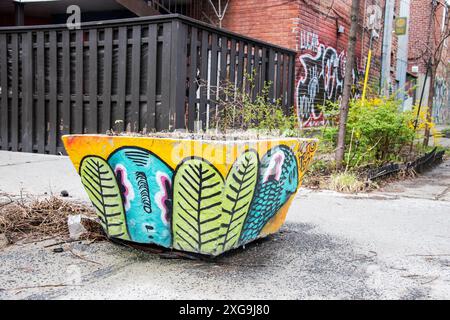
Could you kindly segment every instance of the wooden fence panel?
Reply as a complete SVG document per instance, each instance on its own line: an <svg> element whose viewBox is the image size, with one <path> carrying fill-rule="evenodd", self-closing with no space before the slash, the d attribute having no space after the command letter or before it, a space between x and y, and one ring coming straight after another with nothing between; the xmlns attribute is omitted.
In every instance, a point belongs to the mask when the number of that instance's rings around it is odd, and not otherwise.
<svg viewBox="0 0 450 320"><path fill-rule="evenodd" d="M132 72L131 79L132 83L131 90L131 118L130 116L131 130L134 131L140 131L140 89L141 55L141 46L142 42L141 35L141 25L133 26L132 43Z"/></svg>
<svg viewBox="0 0 450 320"><path fill-rule="evenodd" d="M194 131L194 127L197 116L197 95L198 85L197 81L198 63L198 29L192 26L190 34L190 45L189 76L189 95L188 118L188 124L187 126L189 131Z"/></svg>
<svg viewBox="0 0 450 320"><path fill-rule="evenodd" d="M229 80L230 84L235 84L236 76L236 51L237 42L236 39L232 39L231 41L230 56L230 61L229 76Z"/></svg>
<svg viewBox="0 0 450 320"><path fill-rule="evenodd" d="M293 104L293 87L295 54L291 51L219 29L179 15L161 16L83 24L79 30L68 30L64 25L0 28L0 150L7 150L56 154L64 151L60 137L65 134L82 133L105 133L109 130L154 131L180 129L194 131L199 123L203 131L209 127L208 120L216 118L218 99L232 99L219 88L233 84L238 89L249 89L249 82L245 80L246 74L255 74L255 88L253 97L262 90L266 81L273 81L271 93L274 99L282 96L284 105Z"/></svg>
<svg viewBox="0 0 450 320"><path fill-rule="evenodd" d="M78 30L75 34L75 85L74 92L75 98L73 110L73 129L72 133L83 133L83 127L84 121L83 117L84 105L83 93L84 89L84 65L84 30Z"/></svg>
<svg viewBox="0 0 450 320"><path fill-rule="evenodd" d="M199 117L198 121L201 121L202 126L202 130L206 129L207 115L206 116L207 110L208 90L206 83L208 79L209 61L209 34L206 30L202 30L201 51L200 59L201 63L200 70L200 79L198 80L200 83L200 94Z"/></svg>
<svg viewBox="0 0 450 320"><path fill-rule="evenodd" d="M58 69L57 58L58 60L57 51L57 35L56 31L50 31L49 36L49 91L48 132L48 152L51 154L55 154L57 151L58 142L57 140L59 129L59 122L58 120L60 115L57 108L58 104L58 87L57 89L58 83L57 79Z"/></svg>
<svg viewBox="0 0 450 320"><path fill-rule="evenodd" d="M171 55L171 78L170 82L171 86L170 94L169 119L169 130L183 129L186 127L185 122L185 108L187 91L186 89L188 56L187 49L188 26L175 19L172 23L171 33L172 38Z"/></svg>
<svg viewBox="0 0 450 320"><path fill-rule="evenodd" d="M156 128L156 122L155 124L156 116L156 94L157 72L157 62L158 42L157 25L149 25L148 36L148 46L147 69L148 74L147 77L147 86L146 90L147 108L147 117L146 121L147 129L151 130Z"/></svg>
<svg viewBox="0 0 450 320"><path fill-rule="evenodd" d="M88 132L98 132L98 70L97 72L98 64L98 34L96 29L90 29L89 32L89 114L87 128L88 126Z"/></svg>
<svg viewBox="0 0 450 320"><path fill-rule="evenodd" d="M63 96L62 107L62 124L63 128L62 131L62 135L65 135L71 133L71 83L70 79L71 77L70 62L71 58L70 49L70 35L69 31L63 31L62 36L62 57L61 55L62 63L62 92Z"/></svg>
<svg viewBox="0 0 450 320"><path fill-rule="evenodd" d="M116 121L119 121L121 125L118 126L118 131L123 131L127 129L126 126L126 87L127 59L127 52L128 42L127 31L127 27L119 27L118 43L119 41L118 52L118 70L117 79L118 83L117 98L117 109L118 107L117 117Z"/></svg>
<svg viewBox="0 0 450 320"><path fill-rule="evenodd" d="M213 33L211 37L211 43L210 60L208 84L209 90L208 94L209 104L208 102L209 109L208 111L209 115L206 126L209 128L209 122L214 121L216 113L216 105L217 97L216 97L218 82L218 73L219 63L218 59L219 49L219 43L218 45L219 38L217 33Z"/></svg>
<svg viewBox="0 0 450 320"><path fill-rule="evenodd" d="M37 149L39 153L45 153L46 139L46 118L45 120L46 112L45 89L45 52L44 48L45 44L44 36L45 36L44 32L37 32L36 37L36 44L37 48L36 57L36 78L34 81L37 90L37 99L35 111L35 132L36 136L34 140L37 145Z"/></svg>
<svg viewBox="0 0 450 320"><path fill-rule="evenodd" d="M112 90L112 66L113 44L113 28L106 28L104 32L103 59L103 75L102 73L103 81L102 108L102 116L101 132L103 133L112 128L112 122L111 124L112 114L111 94Z"/></svg>
<svg viewBox="0 0 450 320"><path fill-rule="evenodd" d="M22 121L21 126L22 132L21 139L22 151L29 152L33 152L33 130L34 124L33 113L34 109L33 102L33 86L34 82L33 69L33 50L32 33L28 32L22 35L21 40L22 57L21 61L22 67L22 90L21 92L22 96L20 108ZM16 75L18 79L20 75Z"/></svg>
<svg viewBox="0 0 450 320"><path fill-rule="evenodd" d="M8 113L8 91L9 89L7 84L8 80L8 49L7 34L0 34L0 84L1 82L0 91L1 89L0 98L0 132L1 150L9 150L9 135L8 130L10 121Z"/></svg>
<svg viewBox="0 0 450 320"><path fill-rule="evenodd" d="M161 65L161 102L158 104L156 120L156 131L164 130L168 130L170 123L169 116L170 94L171 90L170 86L164 84L171 84L171 63L172 27L171 23L164 23L162 30L162 40L163 38L162 50L158 61Z"/></svg>
<svg viewBox="0 0 450 320"><path fill-rule="evenodd" d="M239 43L238 62L237 61L238 66L237 77L237 89L243 89L244 77L244 72L245 56L244 58L245 52L245 46L243 41L241 40Z"/></svg>
<svg viewBox="0 0 450 320"><path fill-rule="evenodd" d="M11 147L12 151L19 151L19 137L20 133L19 120L19 34L12 34L11 37L10 51L11 59L11 96L11 117L10 121L11 143Z"/></svg>

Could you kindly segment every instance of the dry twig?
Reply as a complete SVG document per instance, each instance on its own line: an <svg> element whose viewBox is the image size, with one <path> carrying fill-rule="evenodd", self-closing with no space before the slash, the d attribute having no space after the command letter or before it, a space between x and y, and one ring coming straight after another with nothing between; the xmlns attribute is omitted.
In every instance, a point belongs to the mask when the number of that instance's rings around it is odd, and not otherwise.
<svg viewBox="0 0 450 320"><path fill-rule="evenodd" d="M58 237L65 237L69 234L67 222L68 216L80 214L95 217L95 212L88 206L80 203L76 203L63 200L53 196L46 199L27 201L23 199L19 201L12 201L0 207L0 234L5 234L6 237L13 242L27 238ZM97 239L104 237L100 227L90 220L89 225L86 229L91 232L86 237L91 239L93 237Z"/></svg>

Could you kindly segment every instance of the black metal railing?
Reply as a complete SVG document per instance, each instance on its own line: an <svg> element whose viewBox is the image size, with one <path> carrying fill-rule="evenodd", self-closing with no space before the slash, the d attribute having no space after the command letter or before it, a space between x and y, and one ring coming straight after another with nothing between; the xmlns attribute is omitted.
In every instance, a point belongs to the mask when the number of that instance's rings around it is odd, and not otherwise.
<svg viewBox="0 0 450 320"><path fill-rule="evenodd" d="M244 73L255 73L256 90L261 90L265 81L272 83L269 94L271 99L280 99L286 107L293 105L295 52L286 49L220 29L180 15L159 16L83 24L79 30L68 30L65 25L33 26L0 28L0 150L7 150L56 154L64 151L60 138L63 134L76 133L103 133L112 128L116 130L143 131L185 129L194 130L196 122L204 129L208 127L208 114L215 111L214 87L220 82L225 81L239 88L245 88Z"/></svg>

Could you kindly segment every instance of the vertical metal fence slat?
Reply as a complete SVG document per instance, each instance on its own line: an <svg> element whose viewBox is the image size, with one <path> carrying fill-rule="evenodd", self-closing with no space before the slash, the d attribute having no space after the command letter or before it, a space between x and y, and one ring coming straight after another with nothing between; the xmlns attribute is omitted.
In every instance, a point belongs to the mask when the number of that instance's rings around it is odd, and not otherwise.
<svg viewBox="0 0 450 320"><path fill-rule="evenodd" d="M199 120L202 124L202 130L206 130L206 121L207 119L206 114L207 108L206 110L207 102L207 87L206 83L208 79L208 69L209 61L208 57L209 49L209 35L206 30L202 30L201 51L201 56L200 79L200 93L199 116Z"/></svg>
<svg viewBox="0 0 450 320"><path fill-rule="evenodd" d="M250 43L248 43L247 46L247 59L246 72L248 77L252 78L253 74L252 75L253 69L253 53L254 45Z"/></svg>
<svg viewBox="0 0 450 320"><path fill-rule="evenodd" d="M175 19L172 23L171 70L171 95L169 112L170 120L170 125L169 129L181 129L185 128L185 113L186 91L187 67L187 25Z"/></svg>
<svg viewBox="0 0 450 320"><path fill-rule="evenodd" d="M278 51L276 55L277 56L276 61L276 76L275 85L276 83L275 89L276 87L275 95L275 99L279 99L281 95L282 79L280 72L281 70L281 53Z"/></svg>
<svg viewBox="0 0 450 320"><path fill-rule="evenodd" d="M243 84L244 68L244 43L243 41L239 41L239 45L238 62L237 81L237 87L238 89L242 89Z"/></svg>
<svg viewBox="0 0 450 320"><path fill-rule="evenodd" d="M56 154L57 146L57 134L59 127L58 121L57 98L57 43L57 35L56 31L50 31L49 34L49 111L48 113L49 117L48 121L49 125L48 127L49 131L48 138L48 148L50 154Z"/></svg>
<svg viewBox="0 0 450 320"><path fill-rule="evenodd" d="M8 83L8 75L7 52L8 45L7 42L7 38L6 34L0 34L0 83L1 93L0 116L1 121L0 124L0 130L1 146L0 146L2 150L9 150L9 139L8 135L9 123L10 120L8 114L8 90L9 92Z"/></svg>
<svg viewBox="0 0 450 320"><path fill-rule="evenodd" d="M225 94L224 89L227 84L227 72L228 50L228 38L224 36L221 37L220 59L220 71L218 87L220 95L219 98L221 101L225 100Z"/></svg>
<svg viewBox="0 0 450 320"><path fill-rule="evenodd" d="M237 43L235 39L232 39L231 42L230 61L229 74L230 72L229 78L230 84L234 85L236 77L235 72L236 74L236 43Z"/></svg>
<svg viewBox="0 0 450 320"><path fill-rule="evenodd" d="M294 106L294 92L295 84L294 86L295 80L295 55L290 55L289 59L288 74L288 82L287 89L288 95L287 102L288 106Z"/></svg>
<svg viewBox="0 0 450 320"><path fill-rule="evenodd" d="M172 33L171 35L172 28L171 23L163 23L163 36L162 59L162 71L161 80L162 84L161 89L161 103L157 109L156 116L156 127L157 131L163 130L167 130L169 127L169 118L170 96L170 85L163 85L166 84L170 84L171 68L171 47Z"/></svg>
<svg viewBox="0 0 450 320"><path fill-rule="evenodd" d="M62 134L65 135L69 134L71 131L71 93L70 86L71 88L70 74L70 35L69 31L63 31L62 36L62 78L63 76L62 83L63 100L62 107L62 124L63 122Z"/></svg>
<svg viewBox="0 0 450 320"><path fill-rule="evenodd" d="M98 63L98 38L97 29L91 29L89 32L89 97L89 118L87 119L88 125L88 133L98 133L98 73L97 69Z"/></svg>
<svg viewBox="0 0 450 320"><path fill-rule="evenodd" d="M220 76L219 74L220 85L226 80L227 76L227 69L228 49L228 38L224 36L221 37L220 56Z"/></svg>
<svg viewBox="0 0 450 320"><path fill-rule="evenodd" d="M285 65L284 57L283 53L279 52L278 60L279 66L279 73L278 77L279 87L278 91L279 93L279 98L281 102L283 107L285 107L284 98L285 97L284 92L284 63Z"/></svg>
<svg viewBox="0 0 450 320"><path fill-rule="evenodd" d="M11 147L12 151L18 151L19 145L19 138L20 134L19 129L20 128L19 123L19 66L19 34L12 34L11 37L11 91L12 95L11 100L11 122L10 126L11 134Z"/></svg>
<svg viewBox="0 0 450 320"><path fill-rule="evenodd" d="M290 106L288 105L287 98L287 92L288 74L288 70L289 64L288 60L289 56L285 54L283 54L283 62L282 67L283 65L282 72L282 93L283 105L286 106L286 111L288 111L290 110Z"/></svg>
<svg viewBox="0 0 450 320"><path fill-rule="evenodd" d="M218 43L218 35L215 33L212 34L211 51L211 62L210 77L209 82L211 90L210 89L209 108L209 119L208 128L212 127L211 126L211 121L213 121L215 117L216 111L216 99L218 87L217 79L218 73L218 54L219 50Z"/></svg>
<svg viewBox="0 0 450 320"><path fill-rule="evenodd" d="M249 78L247 82L246 83L246 87L251 97L255 95L254 92L254 73L253 75L255 61L254 60L254 52L252 51L256 50L256 49L253 43L248 43L247 48L247 62L246 71L247 75ZM249 80L253 78L253 83Z"/></svg>
<svg viewBox="0 0 450 320"><path fill-rule="evenodd" d="M141 25L133 26L132 37L132 72L131 79L132 83L131 88L131 115L130 119L131 127L132 131L140 131L140 80L141 58Z"/></svg>
<svg viewBox="0 0 450 320"><path fill-rule="evenodd" d="M156 127L155 121L156 109L156 96L157 62L157 25L149 25L148 36L148 44L147 75L147 86L146 90L147 102L147 123L148 129L155 129Z"/></svg>
<svg viewBox="0 0 450 320"><path fill-rule="evenodd" d="M198 30L196 27L192 27L191 31L190 44L190 55L189 90L189 95L188 118L188 128L189 132L194 130L194 123L196 119L196 113L197 91L197 69L198 47Z"/></svg>
<svg viewBox="0 0 450 320"><path fill-rule="evenodd" d="M284 81L283 88L284 92L283 95L284 95L283 99L284 103L291 111L293 110L289 104L288 98L289 92L288 93L289 75L289 66L290 56L289 54L285 54L284 57Z"/></svg>
<svg viewBox="0 0 450 320"><path fill-rule="evenodd" d="M126 128L126 109L125 111L126 103L126 85L127 63L127 27L119 27L119 40L118 63L118 75L117 73L118 80L118 98L117 103L118 113L118 117L116 120L122 121L118 129L120 131L124 131Z"/></svg>
<svg viewBox="0 0 450 320"><path fill-rule="evenodd" d="M261 61L261 90L263 90L265 88L267 80L267 48L262 48Z"/></svg>
<svg viewBox="0 0 450 320"><path fill-rule="evenodd" d="M36 129L36 141L39 153L45 153L46 139L46 124L45 117L46 113L45 100L45 69L44 32L37 32L36 36L37 52L36 61L37 73L36 78L37 98L36 111L35 109L36 119L35 127Z"/></svg>
<svg viewBox="0 0 450 320"><path fill-rule="evenodd" d="M268 73L268 82L270 83L269 92L269 98L273 101L275 94L274 96L274 91L275 71L275 52L272 48L270 49L269 50L269 54Z"/></svg>
<svg viewBox="0 0 450 320"><path fill-rule="evenodd" d="M261 89L261 66L260 62L261 62L260 46L256 46L255 48L254 61L255 59L254 66L255 72L254 83L253 98L254 100L259 93L260 93Z"/></svg>
<svg viewBox="0 0 450 320"><path fill-rule="evenodd" d="M104 53L103 78L103 84L102 115L102 119L101 132L104 133L111 129L111 116L112 112L111 99L112 73L112 67L113 69L112 60L112 56L113 34L111 28L106 28L104 34Z"/></svg>
<svg viewBox="0 0 450 320"><path fill-rule="evenodd" d="M76 31L75 58L75 101L74 110L73 133L84 133L83 115L84 111L83 92L83 74L84 70L83 65L83 41L84 43L83 34L83 30Z"/></svg>
<svg viewBox="0 0 450 320"><path fill-rule="evenodd" d="M28 32L22 35L22 104L21 102L22 110L22 151L27 152L32 152L33 150L33 96L33 52L32 33Z"/></svg>

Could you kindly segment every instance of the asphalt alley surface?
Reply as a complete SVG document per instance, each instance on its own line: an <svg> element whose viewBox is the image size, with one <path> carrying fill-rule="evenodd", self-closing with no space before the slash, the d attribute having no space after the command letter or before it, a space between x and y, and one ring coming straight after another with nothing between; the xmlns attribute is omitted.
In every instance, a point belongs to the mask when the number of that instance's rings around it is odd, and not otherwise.
<svg viewBox="0 0 450 320"><path fill-rule="evenodd" d="M231 299L450 299L450 163L448 161L416 179L397 183L377 192L349 196L330 192L315 192L303 189L298 194L288 215L287 223L279 233L210 261L178 259L170 259L107 242L90 243L78 242L62 245L64 252L53 253L55 239L34 243L25 243L9 246L0 250L0 299ZM75 171L67 158L0 152L0 193L31 195L57 194L66 189L75 200L86 200Z"/></svg>

